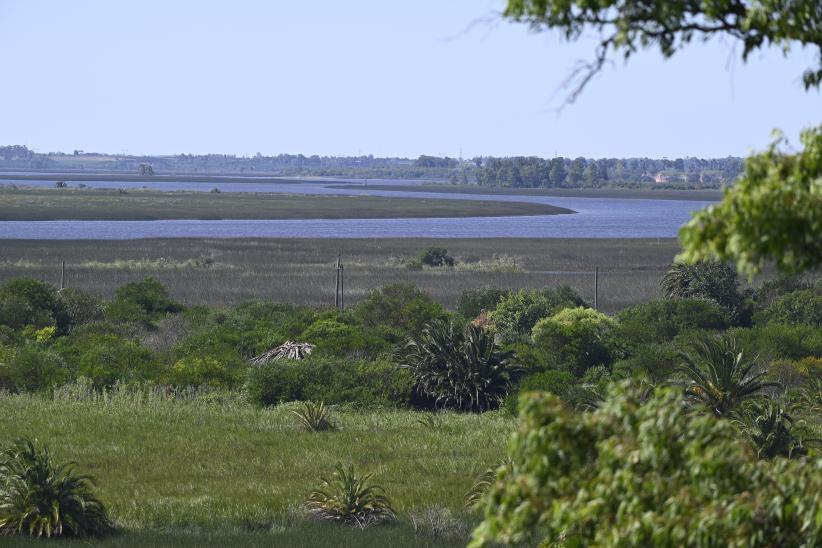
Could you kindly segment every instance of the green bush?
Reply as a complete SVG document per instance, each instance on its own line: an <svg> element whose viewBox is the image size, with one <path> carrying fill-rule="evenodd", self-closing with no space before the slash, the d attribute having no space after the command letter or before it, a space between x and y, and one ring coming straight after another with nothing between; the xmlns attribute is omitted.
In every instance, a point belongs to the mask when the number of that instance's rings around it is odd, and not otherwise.
<svg viewBox="0 0 822 548"><path fill-rule="evenodd" d="M66 382L72 378L71 374L63 360L58 354L51 350L45 349L37 344L30 343L13 349L6 349L5 356L0 355L0 362L4 363L0 377L0 386L5 384L7 389L18 392L39 392L46 391Z"/></svg>
<svg viewBox="0 0 822 548"><path fill-rule="evenodd" d="M533 543L537 536L544 545L597 546L817 546L822 538L822 488L821 461L807 463L784 460L760 461L740 439L735 427L723 419L688 412L682 394L673 389L659 389L645 404L626 387L620 386L592 413L574 413L554 395L531 393L522 397L519 425L509 444L510 468L501 471L484 502L484 521L474 532L473 548L493 543Z"/></svg>
<svg viewBox="0 0 822 548"><path fill-rule="evenodd" d="M699 261L694 263L674 262L664 276L660 284L666 298L678 298L699 299L713 301L727 310L734 325L749 326L753 307L751 295L739 291L739 281L735 270L731 265L717 261Z"/></svg>
<svg viewBox="0 0 822 548"><path fill-rule="evenodd" d="M553 394L564 400L570 389L576 381L572 374L566 371L551 370L535 373L523 377L519 382L517 389L508 394L505 400L505 409L510 413L514 415L518 414L518 403L520 395L527 392L536 391L541 391Z"/></svg>
<svg viewBox="0 0 822 548"><path fill-rule="evenodd" d="M58 301L62 306L65 312L70 330L74 329L80 325L103 319L105 307L103 303L99 298L74 288L66 288L58 293Z"/></svg>
<svg viewBox="0 0 822 548"><path fill-rule="evenodd" d="M584 302L569 286L561 286L557 288L546 288L541 291L530 291L522 290L510 293L502 297L490 315L494 328L506 342L512 342L530 335L535 324L541 319L549 316L562 308L583 306Z"/></svg>
<svg viewBox="0 0 822 548"><path fill-rule="evenodd" d="M470 319L476 318L483 310L490 311L494 310L497 306L501 299L509 295L511 291L507 289L489 287L462 291L458 299L457 312L465 318Z"/></svg>
<svg viewBox="0 0 822 548"><path fill-rule="evenodd" d="M633 348L629 356L618 361L613 364L613 370L617 370L629 372L631 376L644 377L653 382L662 382L670 378L681 361L679 348L671 344L658 344L650 343Z"/></svg>
<svg viewBox="0 0 822 548"><path fill-rule="evenodd" d="M142 281L128 283L117 289L115 299L108 307L106 316L117 321L122 321L144 323L149 323L167 314L179 312L184 308L170 298L165 287L149 276Z"/></svg>
<svg viewBox="0 0 822 548"><path fill-rule="evenodd" d="M27 326L32 326L37 329L49 326L55 326L62 332L67 328L68 320L61 302L57 299L57 290L50 284L29 278L12 278L0 287L0 325L6 325L14 329L20 329Z"/></svg>
<svg viewBox="0 0 822 548"><path fill-rule="evenodd" d="M766 324L747 329L734 329L730 331L740 344L751 355L757 355L763 360L769 361L779 359L799 360L805 357L822 357L822 330L810 326L802 325Z"/></svg>
<svg viewBox="0 0 822 548"><path fill-rule="evenodd" d="M83 376L91 379L96 387L110 386L118 382L153 380L159 379L161 371L160 366L152 352L135 341L112 333L97 333L83 332L79 334L64 337L55 342L54 348L64 359L77 376Z"/></svg>
<svg viewBox="0 0 822 548"><path fill-rule="evenodd" d="M535 346L542 350L549 359L549 367L568 370L577 377L581 377L587 369L596 365L608 366L621 355L620 343L616 336L617 322L606 315L592 309L579 307L564 309L550 317L542 319L533 327L532 336Z"/></svg>
<svg viewBox="0 0 822 548"><path fill-rule="evenodd" d="M299 337L299 341L311 343L317 346L316 351L339 357L354 355L361 357L374 358L380 353L388 350L389 346L387 342L379 337L373 330L364 329L360 326L349 324L332 317L319 319L310 325Z"/></svg>
<svg viewBox="0 0 822 548"><path fill-rule="evenodd" d="M433 267L454 266L454 261L453 257L449 256L446 248L438 247L429 247L422 250L418 255L417 260L424 265Z"/></svg>
<svg viewBox="0 0 822 548"><path fill-rule="evenodd" d="M213 388L233 388L242 384L246 371L246 365L238 356L233 360L220 360L210 356L186 356L173 364L165 374L164 382L176 386L205 386Z"/></svg>
<svg viewBox="0 0 822 548"><path fill-rule="evenodd" d="M359 303L354 310L354 316L359 322L368 327L387 327L395 331L395 342L405 335L419 333L426 324L439 319L447 318L447 313L440 304L432 300L430 296L409 284L392 284L370 293L368 297Z"/></svg>
<svg viewBox="0 0 822 548"><path fill-rule="evenodd" d="M771 305L756 315L755 320L757 324L772 323L794 325L809 325L817 328L822 327L822 291L807 289L786 294L780 297Z"/></svg>
<svg viewBox="0 0 822 548"><path fill-rule="evenodd" d="M671 341L681 333L696 329L724 330L731 326L731 320L728 311L714 302L696 299L674 299L650 301L624 310L617 315L620 335L629 347L653 343L661 344Z"/></svg>
<svg viewBox="0 0 822 548"><path fill-rule="evenodd" d="M274 405L291 401L322 401L328 404L348 403L363 407L408 405L412 397L413 382L410 374L385 361L367 362L342 362L313 356L301 361L280 360L260 366L253 366L248 369L246 388L250 400L260 405Z"/></svg>

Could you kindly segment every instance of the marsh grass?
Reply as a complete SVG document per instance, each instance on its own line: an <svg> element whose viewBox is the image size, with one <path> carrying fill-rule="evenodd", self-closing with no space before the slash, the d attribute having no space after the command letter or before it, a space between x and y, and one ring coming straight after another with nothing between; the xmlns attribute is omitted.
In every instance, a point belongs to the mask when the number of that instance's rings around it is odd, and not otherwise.
<svg viewBox="0 0 822 548"><path fill-rule="evenodd" d="M113 546L152 545L157 535L175 539L178 531L194 532L189 540L215 535L226 539L236 535L254 544L256 534L271 542L272 533L285 543L301 531L317 543L295 544L333 546L331 538L359 539L360 545L424 545L407 518L413 509L440 505L460 517L464 495L477 475L503 456L506 440L514 426L514 420L496 412L479 415L442 413L442 426L433 430L418 423L423 413L397 410L361 411L339 408L334 416L340 430L322 436L304 431L291 414L297 403L263 410L224 393L200 391L167 391L145 387L120 387L98 396L85 387L76 385L58 391L52 399L20 395L0 395L0 443L22 436L34 437L48 445L57 460L74 460L97 479L97 493L124 537L105 542ZM352 463L357 469L372 471L391 498L401 523L366 539L311 524L296 512L318 479L338 462Z"/></svg>
<svg viewBox="0 0 822 548"><path fill-rule="evenodd" d="M568 284L577 289L586 300L593 302L593 268L600 267L599 306L608 313L660 296L658 281L679 249L675 239L570 239L261 239L158 239L125 241L0 241L0 282L15 276L29 276L59 284L61 260L66 261L66 284L110 299L120 285L151 276L167 285L173 298L189 305L231 306L248 299L258 298L326 308L334 305L335 259L341 252L345 269L346 304L354 305L373 290L392 283L412 283L430 293L438 302L453 308L462 290L491 286L532 289ZM405 264L416 257L420 250L432 245L445 246L460 266L453 268L408 269Z"/></svg>

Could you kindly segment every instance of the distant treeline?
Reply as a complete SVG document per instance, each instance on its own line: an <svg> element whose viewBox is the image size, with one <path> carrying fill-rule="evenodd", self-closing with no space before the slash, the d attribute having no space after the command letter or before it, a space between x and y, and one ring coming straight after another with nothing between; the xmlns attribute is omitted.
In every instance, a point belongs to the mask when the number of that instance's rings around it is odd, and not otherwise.
<svg viewBox="0 0 822 548"><path fill-rule="evenodd" d="M712 188L733 181L743 169L743 159L735 157L708 159L696 158L660 159L640 158L608 159L516 157L476 157L470 160L423 155L416 159L400 158L376 158L372 155L339 157L280 154L276 156L265 156L259 153L251 157L213 154L201 155L184 154L169 156L137 156L90 153L78 150L71 153L37 153L24 146L0 146L0 169L47 170L74 172L99 172L110 171L141 174L169 174L182 173L352 177L356 178L435 179L461 183L474 183L486 186L531 188L542 187L578 188L583 187L654 185L685 188Z"/></svg>

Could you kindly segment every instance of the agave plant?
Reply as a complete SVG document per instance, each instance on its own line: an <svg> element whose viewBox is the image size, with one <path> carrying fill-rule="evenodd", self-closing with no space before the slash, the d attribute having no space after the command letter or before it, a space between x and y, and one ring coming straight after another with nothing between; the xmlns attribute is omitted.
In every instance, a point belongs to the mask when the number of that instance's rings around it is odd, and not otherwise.
<svg viewBox="0 0 822 548"><path fill-rule="evenodd" d="M747 359L733 337L724 336L707 338L694 345L692 353L681 354L683 362L679 369L687 378L686 394L694 400L706 405L718 416L726 415L744 401L754 397L763 395L768 388L779 387L778 383L762 381L767 371L753 372L757 359Z"/></svg>
<svg viewBox="0 0 822 548"><path fill-rule="evenodd" d="M511 386L524 370L517 364L513 353L501 351L491 334L481 327L470 325L461 330L452 323L436 322L426 326L418 337L412 338L401 351L398 357L398 366L411 369L419 395L433 399L437 408L471 411L482 411L498 407L506 396Z"/></svg>
<svg viewBox="0 0 822 548"><path fill-rule="evenodd" d="M302 403L299 409L292 412L299 420L304 429L311 432L316 432L336 429L332 421L329 410L322 401L316 403L311 401L307 401Z"/></svg>
<svg viewBox="0 0 822 548"><path fill-rule="evenodd" d="M345 525L364 528L397 518L389 500L380 486L369 484L372 474L356 475L352 466L344 467L338 463L335 472L329 479L321 478L322 484L321 489L315 490L309 494L305 504L309 514L318 519L340 523Z"/></svg>
<svg viewBox="0 0 822 548"><path fill-rule="evenodd" d="M752 402L744 408L735 422L739 427L741 432L749 441L756 452L759 458L785 457L790 458L805 456L810 446L819 446L819 440L806 437L807 431L803 421L794 419L792 415L778 402L770 399L765 399L760 402Z"/></svg>
<svg viewBox="0 0 822 548"><path fill-rule="evenodd" d="M92 479L88 476L75 474L74 463L55 465L51 460L48 449L44 447L38 451L33 442L26 439L20 439L0 454L0 534L16 534L40 537L57 537L64 536L79 537L100 536L110 531L112 526L104 506L92 492Z"/></svg>

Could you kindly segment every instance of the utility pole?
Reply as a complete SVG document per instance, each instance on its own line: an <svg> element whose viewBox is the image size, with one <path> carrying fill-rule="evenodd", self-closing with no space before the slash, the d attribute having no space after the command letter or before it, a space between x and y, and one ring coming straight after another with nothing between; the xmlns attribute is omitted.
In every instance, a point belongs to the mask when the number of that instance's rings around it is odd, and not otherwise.
<svg viewBox="0 0 822 548"><path fill-rule="evenodd" d="M594 309L598 311L598 267L595 267L594 286Z"/></svg>
<svg viewBox="0 0 822 548"><path fill-rule="evenodd" d="M341 261L341 254L340 252L336 265L335 303L335 307L342 312L344 309L344 266Z"/></svg>
<svg viewBox="0 0 822 548"><path fill-rule="evenodd" d="M338 255L338 260L336 264L335 271L336 275L335 292L335 300L334 305L336 309L340 309L340 265L341 255L342 254Z"/></svg>
<svg viewBox="0 0 822 548"><path fill-rule="evenodd" d="M65 261L61 261L60 285L59 289L61 292L64 288L65 274Z"/></svg>

